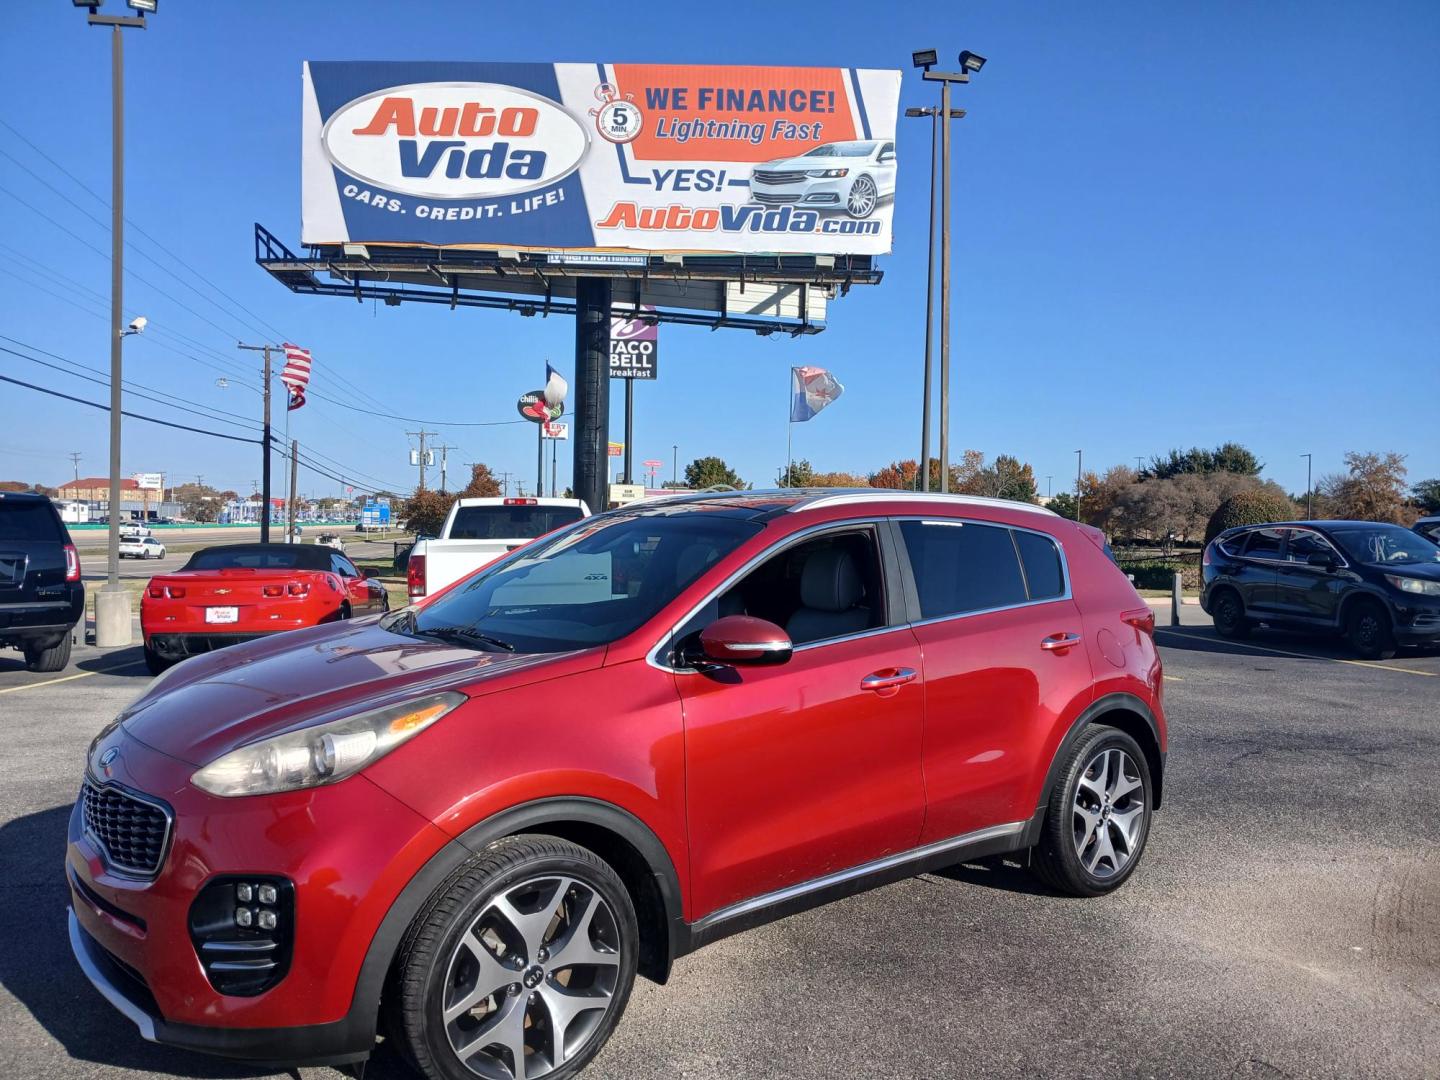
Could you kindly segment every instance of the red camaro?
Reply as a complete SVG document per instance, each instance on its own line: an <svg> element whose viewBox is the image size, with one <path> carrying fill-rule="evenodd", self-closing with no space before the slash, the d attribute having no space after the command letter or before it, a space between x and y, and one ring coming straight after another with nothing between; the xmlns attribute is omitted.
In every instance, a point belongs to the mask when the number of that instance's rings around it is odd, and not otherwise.
<svg viewBox="0 0 1440 1080"><path fill-rule="evenodd" d="M386 590L342 553L322 545L248 544L207 548L196 552L179 572L153 577L142 599L141 614L145 659L152 674L186 657L266 635L389 609Z"/></svg>

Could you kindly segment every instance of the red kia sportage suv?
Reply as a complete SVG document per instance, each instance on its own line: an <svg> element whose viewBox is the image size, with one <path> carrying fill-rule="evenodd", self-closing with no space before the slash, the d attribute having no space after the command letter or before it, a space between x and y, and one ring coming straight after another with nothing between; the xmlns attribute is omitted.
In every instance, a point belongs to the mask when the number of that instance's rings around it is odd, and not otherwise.
<svg viewBox="0 0 1440 1080"><path fill-rule="evenodd" d="M337 1063L365 1058L382 1026L431 1078L572 1076L594 1056L618 1021L637 973L664 982L674 958L736 931L891 880L982 856L1019 851L1052 889L1091 897L1115 889L1136 869L1159 798L1167 745L1152 614L1104 551L1101 535L1034 506L980 499L870 491L749 493L671 497L586 519L514 552L429 601L385 615L295 631L189 660L163 675L95 739L68 835L72 949L91 982L151 1040L260 1062Z"/></svg>

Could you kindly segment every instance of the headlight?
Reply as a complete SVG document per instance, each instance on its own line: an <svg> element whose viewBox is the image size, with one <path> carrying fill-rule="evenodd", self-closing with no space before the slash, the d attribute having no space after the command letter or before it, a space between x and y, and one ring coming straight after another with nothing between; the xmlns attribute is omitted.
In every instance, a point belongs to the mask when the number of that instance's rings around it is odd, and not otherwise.
<svg viewBox="0 0 1440 1080"><path fill-rule="evenodd" d="M1440 596L1440 581L1435 581L1405 576L1386 574L1385 577L1387 581L1402 592L1419 595Z"/></svg>
<svg viewBox="0 0 1440 1080"><path fill-rule="evenodd" d="M407 741L466 700L462 693L444 692L385 708L368 711L268 738L229 752L194 773L190 782L209 793L227 797L275 793L334 783L347 778Z"/></svg>
<svg viewBox="0 0 1440 1080"><path fill-rule="evenodd" d="M844 168L831 168L833 169L813 170L807 171L806 176L813 178L844 178L848 173L848 169Z"/></svg>

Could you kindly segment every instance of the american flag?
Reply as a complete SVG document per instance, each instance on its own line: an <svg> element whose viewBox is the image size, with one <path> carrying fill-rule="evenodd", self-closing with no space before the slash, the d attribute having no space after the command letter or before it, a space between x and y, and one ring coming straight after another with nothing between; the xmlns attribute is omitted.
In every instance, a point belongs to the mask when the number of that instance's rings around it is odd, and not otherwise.
<svg viewBox="0 0 1440 1080"><path fill-rule="evenodd" d="M296 410L305 403L305 390L309 383L312 363L311 353L307 350L286 342L283 346L286 358L286 363L279 377L289 391L288 410Z"/></svg>

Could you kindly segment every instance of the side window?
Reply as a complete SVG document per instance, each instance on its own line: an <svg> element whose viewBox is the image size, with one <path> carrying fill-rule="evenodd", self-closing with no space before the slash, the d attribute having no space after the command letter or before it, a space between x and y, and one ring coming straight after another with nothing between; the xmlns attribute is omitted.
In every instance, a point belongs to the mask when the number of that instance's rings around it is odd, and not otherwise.
<svg viewBox="0 0 1440 1080"><path fill-rule="evenodd" d="M828 533L788 548L767 559L701 610L676 634L676 642L683 642L720 617L743 614L765 619L783 628L796 646L842 637L887 625L884 584L874 530L864 528Z"/></svg>
<svg viewBox="0 0 1440 1080"><path fill-rule="evenodd" d="M1025 603L1028 597L1011 531L1005 527L968 523L911 520L900 523L919 597L922 618L928 619Z"/></svg>
<svg viewBox="0 0 1440 1080"><path fill-rule="evenodd" d="M1029 598L1033 601L1058 598L1064 594L1064 576L1059 550L1055 542L1048 537L1036 533L1014 530L1013 535L1021 560L1025 575Z"/></svg>
<svg viewBox="0 0 1440 1080"><path fill-rule="evenodd" d="M345 577L360 577L358 570L345 556L336 553L331 555L331 571Z"/></svg>
<svg viewBox="0 0 1440 1080"><path fill-rule="evenodd" d="M1259 529L1250 533L1243 552L1244 557L1271 560L1280 560L1284 537L1284 529Z"/></svg>
<svg viewBox="0 0 1440 1080"><path fill-rule="evenodd" d="M1305 530L1291 530L1287 552L1287 560L1292 563L1306 564L1312 555L1320 554L1332 557L1336 555L1328 543L1316 534Z"/></svg>

